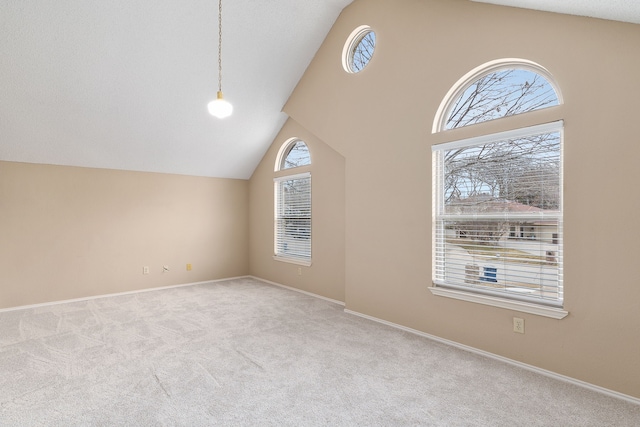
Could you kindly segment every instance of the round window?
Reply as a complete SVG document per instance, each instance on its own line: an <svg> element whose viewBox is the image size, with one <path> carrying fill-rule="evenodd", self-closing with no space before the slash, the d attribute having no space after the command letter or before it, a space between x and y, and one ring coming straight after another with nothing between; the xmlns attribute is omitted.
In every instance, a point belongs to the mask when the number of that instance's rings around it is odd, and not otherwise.
<svg viewBox="0 0 640 427"><path fill-rule="evenodd" d="M375 32L368 26L364 25L357 28L352 32L344 46L342 56L344 69L349 73L358 73L367 66L371 59L375 50L376 38Z"/></svg>

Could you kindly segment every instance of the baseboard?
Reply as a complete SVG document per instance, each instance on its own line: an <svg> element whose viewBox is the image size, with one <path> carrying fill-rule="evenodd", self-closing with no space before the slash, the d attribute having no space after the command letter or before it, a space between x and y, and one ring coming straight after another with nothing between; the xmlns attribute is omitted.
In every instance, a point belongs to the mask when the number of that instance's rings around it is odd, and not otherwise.
<svg viewBox="0 0 640 427"><path fill-rule="evenodd" d="M228 278L209 280L197 282L159 287L147 288L129 291L91 296L64 300L58 300L49 302L27 305L6 308L0 309L0 313L5 312L20 310L43 307L67 303L84 301L109 297L128 295L137 293L146 292L197 285L246 278L251 276L238 276Z"/></svg>
<svg viewBox="0 0 640 427"><path fill-rule="evenodd" d="M345 308L346 313L360 317L398 329L444 344L466 351L480 355L505 363L536 373L561 381L568 383L599 393L635 404L640 405L640 399L635 397L618 392L583 381L547 370L485 351L423 332L371 316L351 310Z"/></svg>
<svg viewBox="0 0 640 427"><path fill-rule="evenodd" d="M253 276L246 276L265 283L283 288L294 291L314 297L328 301L338 305L345 306L344 302L326 297L313 293L296 288L288 286L275 282L264 279L259 277Z"/></svg>

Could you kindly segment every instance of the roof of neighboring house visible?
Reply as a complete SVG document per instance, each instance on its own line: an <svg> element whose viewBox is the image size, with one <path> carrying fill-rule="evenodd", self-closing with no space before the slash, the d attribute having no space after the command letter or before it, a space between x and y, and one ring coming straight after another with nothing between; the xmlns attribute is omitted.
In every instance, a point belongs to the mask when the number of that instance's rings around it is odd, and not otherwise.
<svg viewBox="0 0 640 427"><path fill-rule="evenodd" d="M450 200L447 204L447 208L461 211L461 213L499 212L543 212L546 210L533 206L527 205L517 202L504 199L496 198L490 195L484 194L480 194L461 199L456 199Z"/></svg>

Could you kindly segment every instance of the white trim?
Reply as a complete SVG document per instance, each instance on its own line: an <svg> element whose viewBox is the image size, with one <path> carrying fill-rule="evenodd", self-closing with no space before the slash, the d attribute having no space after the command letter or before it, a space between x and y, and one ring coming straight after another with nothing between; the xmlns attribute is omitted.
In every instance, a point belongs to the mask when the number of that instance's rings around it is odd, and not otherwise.
<svg viewBox="0 0 640 427"><path fill-rule="evenodd" d="M489 358L545 376L553 379L567 383L615 398L623 400L633 404L640 405L640 399L629 395L612 390L570 377L554 372L508 358L482 350L439 337L414 329L351 310L345 308L344 312L411 333L434 341Z"/></svg>
<svg viewBox="0 0 640 427"><path fill-rule="evenodd" d="M557 121L501 132L473 137L444 143L432 145L432 151L448 150L457 148L461 148L469 146L483 145L492 142L513 139L542 134L562 131L564 124L562 119Z"/></svg>
<svg viewBox="0 0 640 427"><path fill-rule="evenodd" d="M284 159L285 153L289 148L290 146L298 141L303 141L296 137L291 137L284 142L281 146L276 157L276 162L274 168L274 172L277 172L283 170L282 165Z"/></svg>
<svg viewBox="0 0 640 427"><path fill-rule="evenodd" d="M277 261L290 263L304 266L308 267L312 265L312 263L310 260L308 261L301 259L290 257L286 257L279 255L273 255L273 259Z"/></svg>
<svg viewBox="0 0 640 427"><path fill-rule="evenodd" d="M311 177L311 172L302 172L304 173L300 173L291 175L287 175L278 177L274 177L274 183L290 180L297 179L302 179Z"/></svg>
<svg viewBox="0 0 640 427"><path fill-rule="evenodd" d="M265 283L283 288L317 298L345 307L345 302L339 301L313 293L296 288L288 286L275 282L264 279L254 276L247 276L254 279Z"/></svg>
<svg viewBox="0 0 640 427"><path fill-rule="evenodd" d="M560 320L567 316L569 312L563 309L549 306L521 301L502 298L481 294L450 289L442 287L433 286L428 288L433 295L456 299L469 302L497 307L556 319Z"/></svg>
<svg viewBox="0 0 640 427"><path fill-rule="evenodd" d="M559 105L563 105L563 99L562 94L551 73L544 67L532 61L516 58L505 58L491 61L490 61L479 66L470 71L458 80L449 90L441 102L435 116L432 128L432 133L434 134L445 130L445 123L447 119L454 102L460 97L469 86L477 80L491 73L504 69L514 68L523 69L539 74L545 78L554 89Z"/></svg>
<svg viewBox="0 0 640 427"><path fill-rule="evenodd" d="M86 301L89 300L104 298L120 296L167 289L198 285L239 279L251 277L251 276L246 275L244 276L239 276L220 279L209 280L198 282L150 288L147 288L122 292L97 295L65 300L59 300L42 303L5 308L0 309L0 313L19 310L37 308L61 304Z"/></svg>

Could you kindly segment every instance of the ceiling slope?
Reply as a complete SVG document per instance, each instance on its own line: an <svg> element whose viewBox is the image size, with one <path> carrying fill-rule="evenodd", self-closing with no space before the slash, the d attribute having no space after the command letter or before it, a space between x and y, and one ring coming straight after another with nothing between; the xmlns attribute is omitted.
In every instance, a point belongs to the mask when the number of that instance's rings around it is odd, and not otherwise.
<svg viewBox="0 0 640 427"><path fill-rule="evenodd" d="M245 179L249 177L286 119L281 109L341 11L351 0L236 0L223 2L223 89L226 97L234 106L234 115L221 121L207 114L207 103L215 97L217 89L218 2L214 0L140 0L43 2L38 0L3 0L0 6L0 160Z"/></svg>
<svg viewBox="0 0 640 427"><path fill-rule="evenodd" d="M605 19L640 24L640 1L636 0L530 0L471 0L478 2L531 9Z"/></svg>

